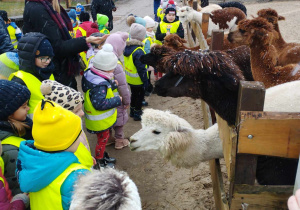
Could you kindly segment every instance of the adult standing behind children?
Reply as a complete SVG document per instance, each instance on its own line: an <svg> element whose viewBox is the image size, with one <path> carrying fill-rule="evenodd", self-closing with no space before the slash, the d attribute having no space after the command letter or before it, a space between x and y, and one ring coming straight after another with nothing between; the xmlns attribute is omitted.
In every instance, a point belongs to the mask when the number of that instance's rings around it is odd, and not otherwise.
<svg viewBox="0 0 300 210"><path fill-rule="evenodd" d="M40 100L45 99L40 90L41 82L48 79L54 80L53 71L54 73L54 63L51 61L54 55L52 46L46 36L40 33L35 33L33 32L25 34L18 44L19 66L20 70L11 74L9 80L14 81L26 86L30 90L31 94L29 101L29 105L30 109L28 113L31 119L36 106Z"/></svg>
<svg viewBox="0 0 300 210"><path fill-rule="evenodd" d="M108 30L111 31L113 30L113 18L112 11L114 11L114 13L117 9L114 4L113 0L93 0L91 4L91 12L93 20L95 23L97 20L97 14L103 14L107 16L108 16L109 19Z"/></svg>
<svg viewBox="0 0 300 210"><path fill-rule="evenodd" d="M29 32L38 32L42 33L48 37L53 47L55 56L54 56L53 60L55 67L54 75L57 81L72 88L77 89L77 83L74 77L80 72L79 55L80 52L88 50L88 43L94 43L98 44L104 41L105 38L93 37L84 37L72 39L69 32L73 30L71 21L63 7L59 5L59 0L26 0L23 16L24 23L23 32L25 34Z"/></svg>
<svg viewBox="0 0 300 210"><path fill-rule="evenodd" d="M176 6L173 4L169 4L166 9L164 18L159 24L157 28L156 35L156 39L162 42L167 35L176 33L179 37L184 38L184 30L182 24L179 20L178 16L176 16Z"/></svg>
<svg viewBox="0 0 300 210"><path fill-rule="evenodd" d="M126 42L126 47L124 53L124 61L126 78L127 82L130 86L131 92L130 117L133 117L135 121L140 121L142 113L142 103L144 99L145 91L148 86L148 75L147 70L145 64L141 63L140 58L142 55L146 54L143 48L144 44L143 41L146 35L146 28L138 23L133 23L130 28L130 40Z"/></svg>
<svg viewBox="0 0 300 210"><path fill-rule="evenodd" d="M82 131L81 121L80 117L51 101L40 101L37 106L34 113L32 133L34 140L24 141L20 144L20 149L17 162L17 168L16 172L20 186L22 191L29 193L31 210L52 210L61 209L65 210L69 209L74 185L79 176L85 173L89 172L88 168L80 163L74 153L77 149L80 142L79 137Z"/></svg>
<svg viewBox="0 0 300 210"><path fill-rule="evenodd" d="M85 71L82 80L82 89L84 92L84 102L85 122L88 133L89 132L97 135L97 144L95 150L95 157L97 162L97 166L106 167L108 164L104 157L105 146L108 140L110 134L109 129L116 123L117 115L117 110L116 108L122 104L122 96L114 96L113 90L117 89L117 81L113 80L114 75L113 72L116 67L118 62L118 58L113 52L113 47L109 44L104 44L102 48L95 56L91 68Z"/></svg>
<svg viewBox="0 0 300 210"><path fill-rule="evenodd" d="M114 79L118 81L118 93L121 95L122 99L122 105L118 106L117 109L117 121L113 128L115 131L114 139L115 141L115 149L121 149L129 145L129 140L125 138L124 133L123 127L126 123L128 120L127 108L129 107L131 101L130 100L130 92L127 85L126 78L123 65L120 59L126 46L126 41L128 38L128 33L124 32L118 32L110 35L107 39L105 43L111 44L113 47L113 51L118 58L118 64L114 72Z"/></svg>

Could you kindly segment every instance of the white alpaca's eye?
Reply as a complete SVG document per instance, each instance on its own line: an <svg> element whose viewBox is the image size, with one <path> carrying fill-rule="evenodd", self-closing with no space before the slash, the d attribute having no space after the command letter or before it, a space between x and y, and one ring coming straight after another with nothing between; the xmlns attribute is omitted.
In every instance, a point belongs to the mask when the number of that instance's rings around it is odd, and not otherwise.
<svg viewBox="0 0 300 210"><path fill-rule="evenodd" d="M155 134L157 134L157 135L161 133L160 131L153 130L152 132Z"/></svg>

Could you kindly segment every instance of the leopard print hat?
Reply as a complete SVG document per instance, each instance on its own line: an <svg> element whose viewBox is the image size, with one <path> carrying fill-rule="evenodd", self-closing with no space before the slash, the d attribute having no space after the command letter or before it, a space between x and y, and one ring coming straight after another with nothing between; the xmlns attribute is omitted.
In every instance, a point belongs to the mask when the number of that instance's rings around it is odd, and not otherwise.
<svg viewBox="0 0 300 210"><path fill-rule="evenodd" d="M50 80L44 80L40 88L42 93L46 100L47 99L53 101L61 106L66 109L72 111L79 103L84 101L82 94L74 89L64 85L58 82Z"/></svg>

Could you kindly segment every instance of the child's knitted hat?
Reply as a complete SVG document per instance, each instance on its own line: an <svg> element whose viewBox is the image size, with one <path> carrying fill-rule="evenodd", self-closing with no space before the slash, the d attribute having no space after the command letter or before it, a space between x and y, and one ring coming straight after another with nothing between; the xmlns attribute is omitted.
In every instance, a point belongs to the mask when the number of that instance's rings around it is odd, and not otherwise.
<svg viewBox="0 0 300 210"><path fill-rule="evenodd" d="M80 15L83 11L84 13L84 8L79 2L76 7L76 15ZM77 11L77 9L82 9L79 11Z"/></svg>
<svg viewBox="0 0 300 210"><path fill-rule="evenodd" d="M19 70L19 57L17 52L7 52L0 55L0 75L6 78L7 78L11 75L10 74L15 72Z"/></svg>
<svg viewBox="0 0 300 210"><path fill-rule="evenodd" d="M61 84L61 83L51 80L43 80L40 88L41 92L45 98L45 100L50 100L58 104L64 108L73 111L78 105L84 101L82 94L79 92L70 87Z"/></svg>
<svg viewBox="0 0 300 210"><path fill-rule="evenodd" d="M37 149L50 152L57 151L61 151L65 150L73 144L77 139L82 132L81 125L81 118L70 111L63 108L54 102L50 101L46 101L42 100L37 105L34 111L33 120L32 135L34 139L34 145Z"/></svg>
<svg viewBox="0 0 300 210"><path fill-rule="evenodd" d="M133 23L130 28L130 33L131 39L136 39L140 41L143 41L145 39L146 33L146 28L143 26L139 24L135 23Z"/></svg>
<svg viewBox="0 0 300 210"><path fill-rule="evenodd" d="M76 22L76 10L75 9L71 9L68 13L68 15L70 18L71 19L75 22Z"/></svg>
<svg viewBox="0 0 300 210"><path fill-rule="evenodd" d="M105 25L109 20L108 16L101 14L97 14L97 21L98 25Z"/></svg>
<svg viewBox="0 0 300 210"><path fill-rule="evenodd" d="M8 21L8 16L6 11L4 10L0 10L0 15L4 21Z"/></svg>
<svg viewBox="0 0 300 210"><path fill-rule="evenodd" d="M130 14L127 18L127 24L129 27L134 23L140 24L141 25L145 27L146 27L146 22L143 18L136 16L135 16L132 14Z"/></svg>
<svg viewBox="0 0 300 210"><path fill-rule="evenodd" d="M111 44L113 46L113 50L116 55L116 56L120 57L123 53L124 50L126 46L126 41L128 38L128 33L124 32L119 32L118 30L118 32L111 34L110 35L106 40L106 43Z"/></svg>
<svg viewBox="0 0 300 210"><path fill-rule="evenodd" d="M1 97L0 104L0 119L1 121L5 120L17 110L28 100L29 100L31 94L27 87L13 81L4 80L0 80L0 99Z"/></svg>
<svg viewBox="0 0 300 210"><path fill-rule="evenodd" d="M150 28L155 27L155 22L151 17L147 16L146 16L143 18L146 22L146 28Z"/></svg>
<svg viewBox="0 0 300 210"><path fill-rule="evenodd" d="M94 58L93 62L93 66L97 69L105 71L109 71L115 69L115 68L117 65L118 59L114 52L113 53L113 48L111 44L104 44L101 50L97 52L97 53Z"/></svg>
<svg viewBox="0 0 300 210"><path fill-rule="evenodd" d="M49 40L47 39L43 39L40 44L36 52L36 56L34 57L48 56L53 57L54 55L53 49L51 44Z"/></svg>
<svg viewBox="0 0 300 210"><path fill-rule="evenodd" d="M165 13L166 14L170 13L171 14L175 14L176 16L176 5L175 5L173 0L170 0L168 3Z"/></svg>

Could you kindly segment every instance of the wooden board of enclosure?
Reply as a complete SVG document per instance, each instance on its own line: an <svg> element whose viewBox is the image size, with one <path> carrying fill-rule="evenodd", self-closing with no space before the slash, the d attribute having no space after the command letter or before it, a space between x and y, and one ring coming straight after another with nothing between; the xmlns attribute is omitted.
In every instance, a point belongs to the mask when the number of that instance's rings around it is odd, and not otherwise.
<svg viewBox="0 0 300 210"><path fill-rule="evenodd" d="M300 149L300 113L291 113L269 112L264 112L242 111L240 117L240 121L239 128L240 126L238 145L238 153L274 156L288 158L298 158Z"/></svg>

